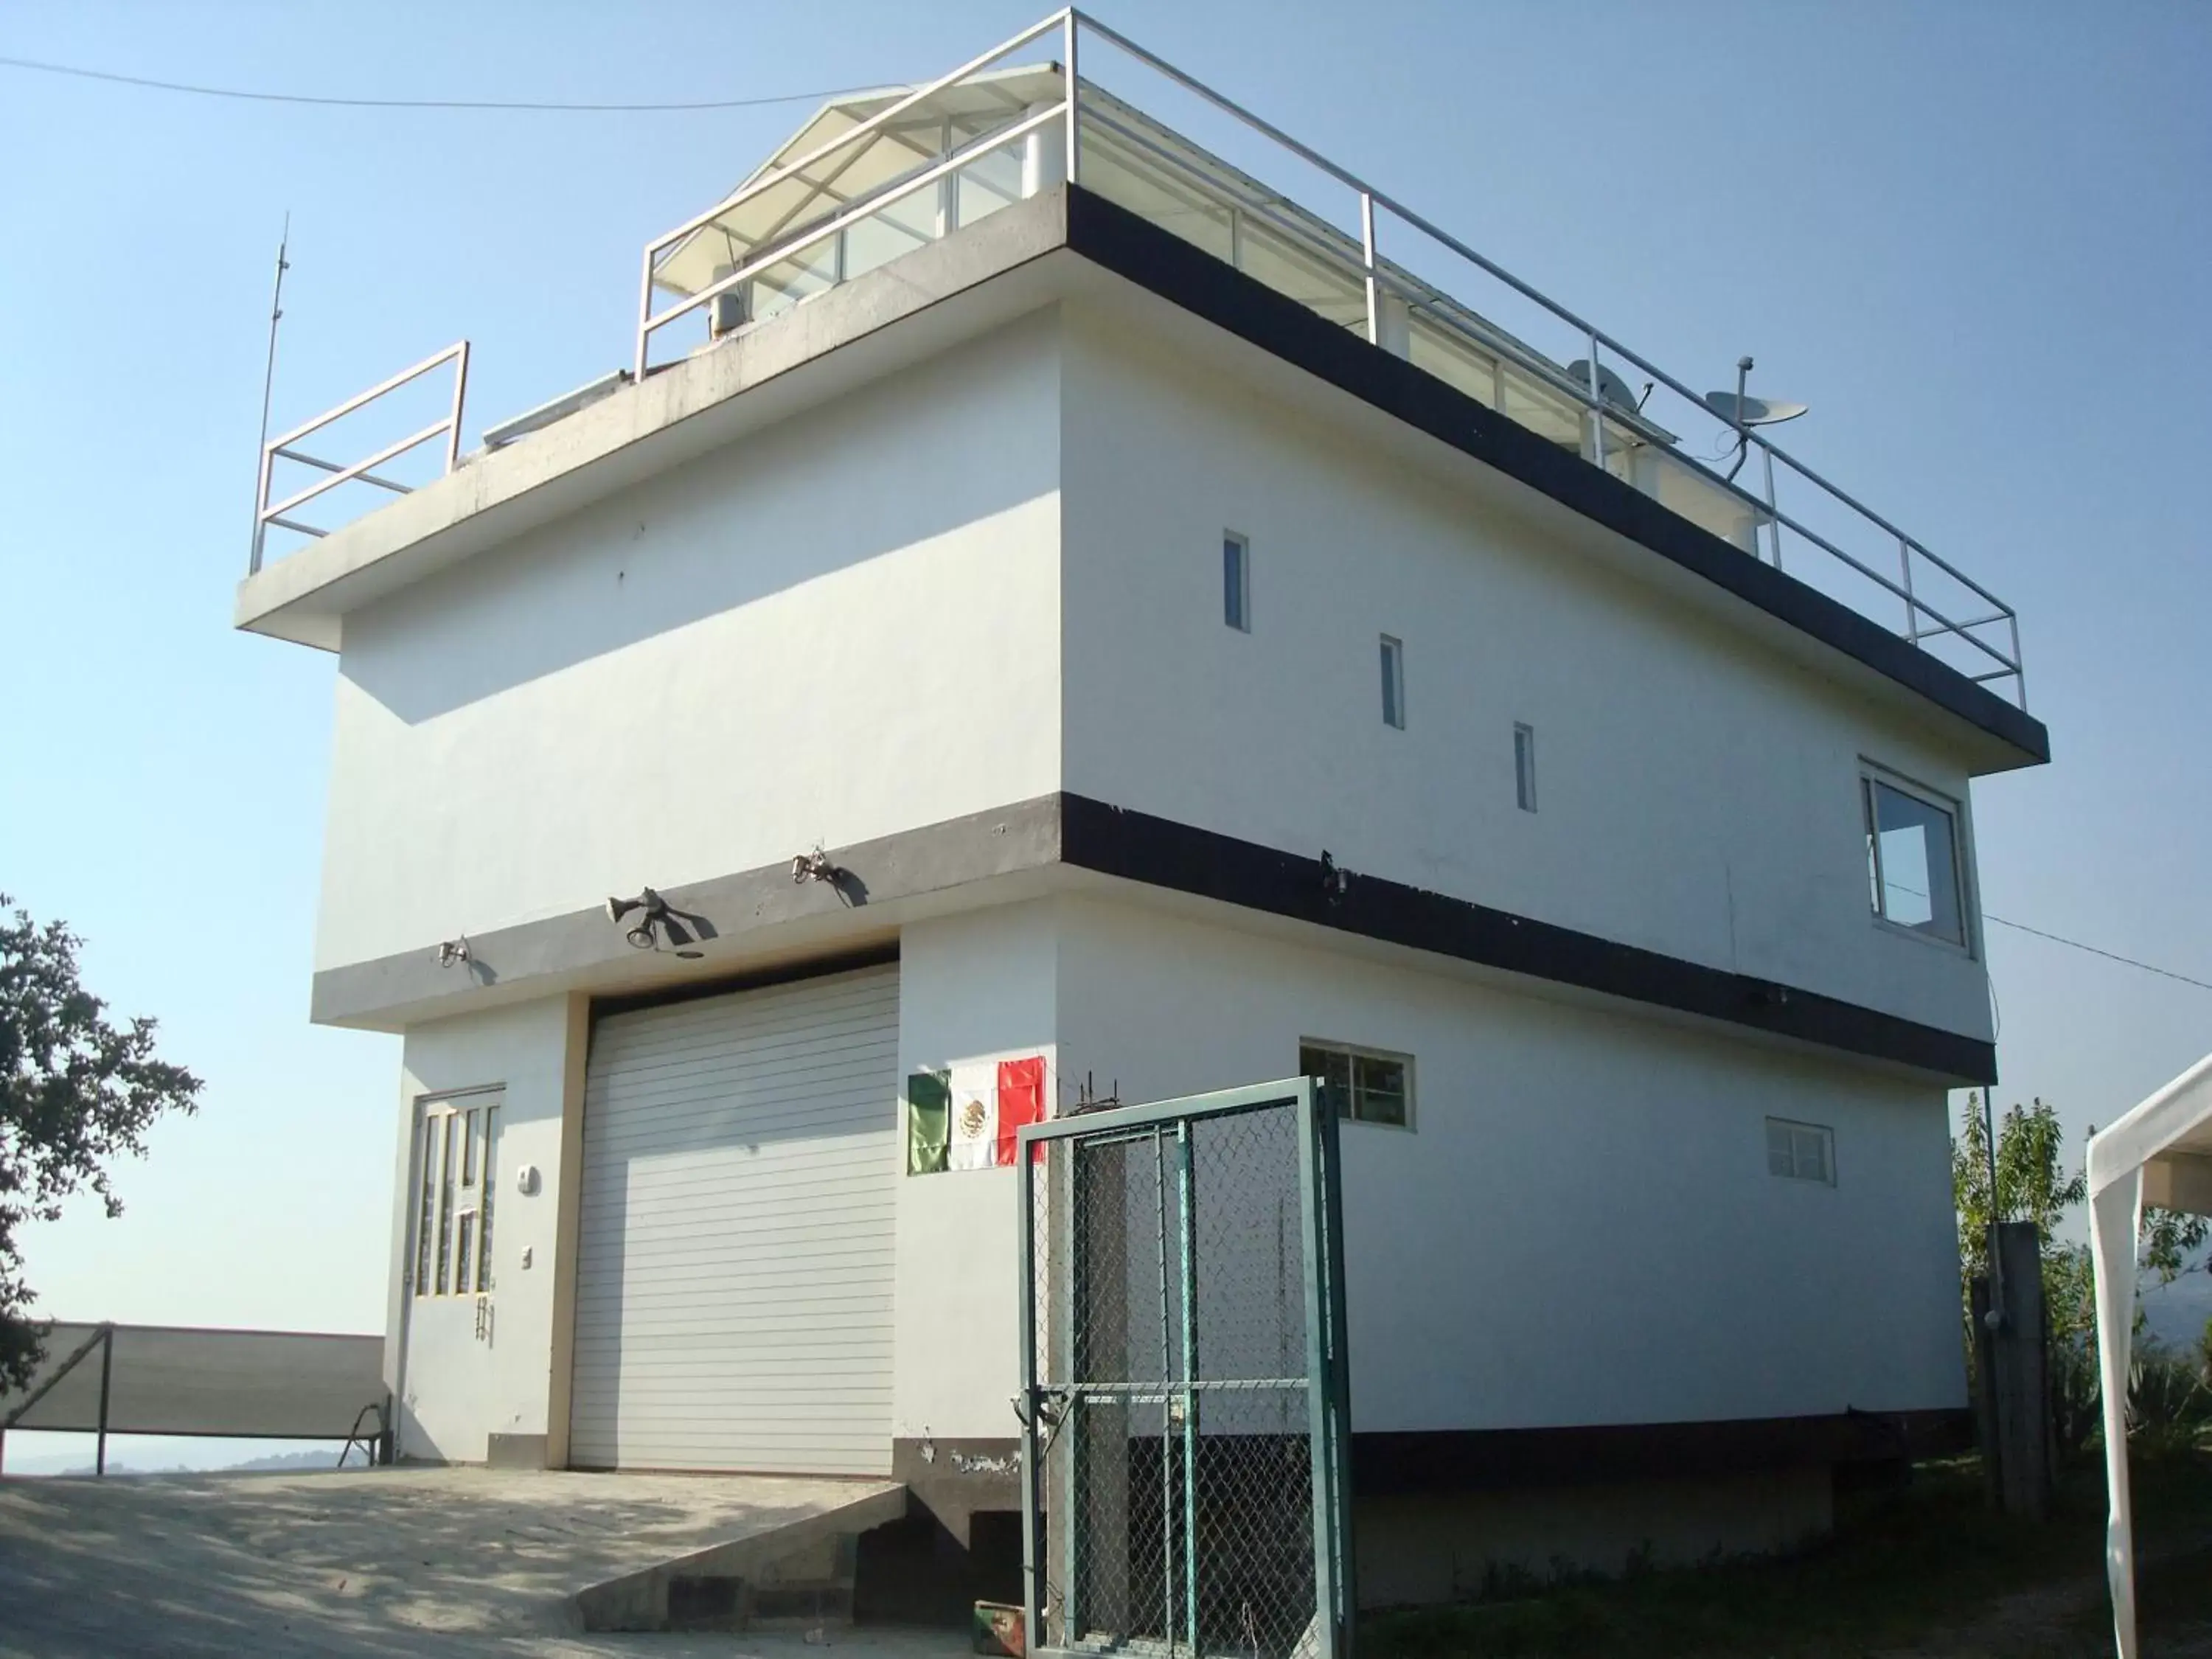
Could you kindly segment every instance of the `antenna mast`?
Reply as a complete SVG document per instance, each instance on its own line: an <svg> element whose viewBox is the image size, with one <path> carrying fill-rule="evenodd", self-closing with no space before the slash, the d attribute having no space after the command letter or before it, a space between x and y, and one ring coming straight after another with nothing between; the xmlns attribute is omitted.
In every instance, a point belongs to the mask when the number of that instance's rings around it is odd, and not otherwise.
<svg viewBox="0 0 2212 1659"><path fill-rule="evenodd" d="M258 449L258 490L252 526L249 574L258 573L261 567L264 532L261 514L267 506L270 465L267 443L281 309L282 291L288 263L289 210L286 210L275 270Z"/></svg>

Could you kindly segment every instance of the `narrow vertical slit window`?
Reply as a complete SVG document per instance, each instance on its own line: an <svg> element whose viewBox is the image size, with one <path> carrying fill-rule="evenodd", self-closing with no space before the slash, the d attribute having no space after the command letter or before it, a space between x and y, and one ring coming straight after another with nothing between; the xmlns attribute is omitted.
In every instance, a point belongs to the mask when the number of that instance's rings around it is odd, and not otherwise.
<svg viewBox="0 0 2212 1659"><path fill-rule="evenodd" d="M1241 632L1251 632L1249 545L1247 538L1234 532L1224 532L1222 545L1224 617L1226 626Z"/></svg>
<svg viewBox="0 0 2212 1659"><path fill-rule="evenodd" d="M1516 800L1519 810L1532 813L1537 811L1535 738L1533 727L1526 723L1516 723L1513 727Z"/></svg>
<svg viewBox="0 0 2212 1659"><path fill-rule="evenodd" d="M462 1135L460 1186L465 1189L475 1188L477 1178L477 1139L478 1113L471 1109L465 1115Z"/></svg>
<svg viewBox="0 0 2212 1659"><path fill-rule="evenodd" d="M1380 662L1382 719L1387 726L1403 730L1406 725L1404 684L1404 647L1399 639L1385 635L1380 639Z"/></svg>

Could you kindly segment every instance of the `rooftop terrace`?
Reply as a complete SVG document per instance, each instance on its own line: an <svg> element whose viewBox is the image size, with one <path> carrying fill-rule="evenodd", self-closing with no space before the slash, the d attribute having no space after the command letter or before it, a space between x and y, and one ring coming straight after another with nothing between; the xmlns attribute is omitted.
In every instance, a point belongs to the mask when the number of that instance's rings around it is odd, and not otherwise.
<svg viewBox="0 0 2212 1659"><path fill-rule="evenodd" d="M657 239L644 250L631 366L482 434L486 450L520 441L629 383L744 332L841 284L1066 180L1107 198L1623 482L1692 524L1844 604L2024 709L2025 687L2016 613L1971 577L1774 443L1726 398L1699 392L1436 226L1212 89L1082 13L1060 12L927 85L842 97L821 107L786 144L716 205ZM463 341L264 447L252 571L271 555L271 531L298 538L328 533L300 516L311 501L411 487L388 470L404 457L441 453L447 471L469 465L459 441L468 359ZM350 465L319 458L301 446L406 387L439 386L451 368L451 401L431 423ZM276 478L289 471L299 484L280 498Z"/></svg>

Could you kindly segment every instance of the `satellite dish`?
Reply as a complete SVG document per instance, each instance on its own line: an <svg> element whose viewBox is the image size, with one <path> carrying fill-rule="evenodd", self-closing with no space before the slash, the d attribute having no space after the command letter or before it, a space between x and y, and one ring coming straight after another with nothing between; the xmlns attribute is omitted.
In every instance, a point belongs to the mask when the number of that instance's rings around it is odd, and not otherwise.
<svg viewBox="0 0 2212 1659"><path fill-rule="evenodd" d="M1603 402L1631 414L1639 412L1639 403L1627 383L1612 368L1600 365L1597 370L1596 393ZM1568 377L1587 386L1591 384L1591 364L1588 359L1577 359L1568 366Z"/></svg>
<svg viewBox="0 0 2212 1659"><path fill-rule="evenodd" d="M1773 400L1725 391L1714 391L1705 394L1705 402L1717 415L1731 424L1749 427L1781 423L1808 413L1808 405L1801 402Z"/></svg>

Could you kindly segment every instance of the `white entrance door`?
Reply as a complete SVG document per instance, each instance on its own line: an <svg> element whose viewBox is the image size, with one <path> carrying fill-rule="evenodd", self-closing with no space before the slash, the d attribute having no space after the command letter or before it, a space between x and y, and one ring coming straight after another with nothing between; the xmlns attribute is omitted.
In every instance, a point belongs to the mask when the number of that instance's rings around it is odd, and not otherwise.
<svg viewBox="0 0 2212 1659"><path fill-rule="evenodd" d="M884 1474L890 1468L896 1140L897 969L870 969L608 1017L594 1030L586 1079L570 1458L575 1466Z"/></svg>
<svg viewBox="0 0 2212 1659"><path fill-rule="evenodd" d="M407 1457L475 1462L485 1457L492 1345L495 1338L490 1244L495 1207L501 1091L482 1091L418 1102L410 1186L410 1240L404 1267L402 1343L399 1361L399 1455Z"/></svg>

